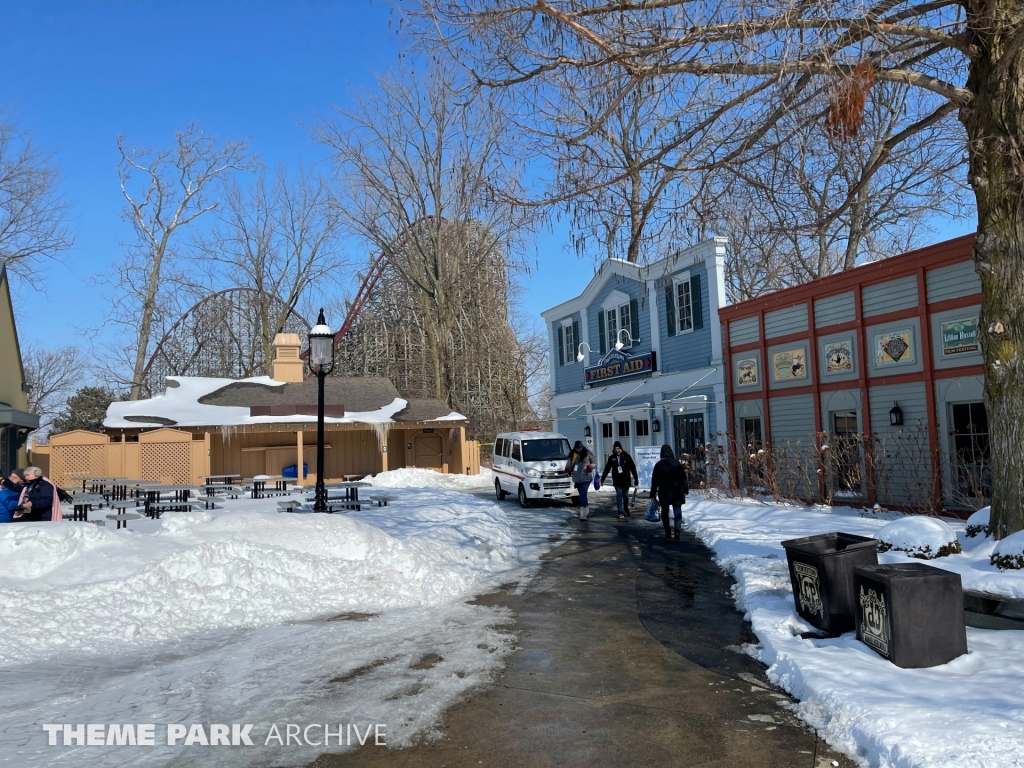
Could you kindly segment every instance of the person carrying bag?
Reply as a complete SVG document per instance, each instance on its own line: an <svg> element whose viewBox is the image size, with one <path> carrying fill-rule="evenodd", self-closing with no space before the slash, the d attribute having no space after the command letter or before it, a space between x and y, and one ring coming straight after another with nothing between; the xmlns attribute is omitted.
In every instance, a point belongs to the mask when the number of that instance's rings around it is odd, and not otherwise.
<svg viewBox="0 0 1024 768"><path fill-rule="evenodd" d="M664 527L666 538L680 539L682 516L682 505L689 490L685 467L676 459L670 446L666 444L661 447L661 459L653 469L650 499L659 499L661 510L661 521ZM670 524L669 516L670 506L674 516L674 537Z"/></svg>

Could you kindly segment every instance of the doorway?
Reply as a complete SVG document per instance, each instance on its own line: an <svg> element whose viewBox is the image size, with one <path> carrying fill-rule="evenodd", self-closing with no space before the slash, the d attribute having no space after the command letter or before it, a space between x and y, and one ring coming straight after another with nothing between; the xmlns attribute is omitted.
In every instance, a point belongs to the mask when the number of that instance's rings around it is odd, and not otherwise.
<svg viewBox="0 0 1024 768"><path fill-rule="evenodd" d="M674 426L676 445L676 455L681 461L685 458L692 486L696 487L705 478L705 450L704 415L701 414L674 416Z"/></svg>
<svg viewBox="0 0 1024 768"><path fill-rule="evenodd" d="M741 419L741 435L742 445L739 452L744 458L744 477L747 485L764 485L764 457L758 453L763 446L762 425L760 417Z"/></svg>
<svg viewBox="0 0 1024 768"><path fill-rule="evenodd" d="M832 440L830 462L832 466L831 478L835 495L860 496L862 492L861 453L859 442L857 411L842 411L831 413L832 429Z"/></svg>
<svg viewBox="0 0 1024 768"><path fill-rule="evenodd" d="M978 500L983 501L991 499L991 465L988 422L984 402L951 403L951 454L953 461L953 470L958 498L962 500Z"/></svg>
<svg viewBox="0 0 1024 768"><path fill-rule="evenodd" d="M439 471L443 470L442 441L440 435L423 435L414 438L414 466L420 468L427 468Z"/></svg>

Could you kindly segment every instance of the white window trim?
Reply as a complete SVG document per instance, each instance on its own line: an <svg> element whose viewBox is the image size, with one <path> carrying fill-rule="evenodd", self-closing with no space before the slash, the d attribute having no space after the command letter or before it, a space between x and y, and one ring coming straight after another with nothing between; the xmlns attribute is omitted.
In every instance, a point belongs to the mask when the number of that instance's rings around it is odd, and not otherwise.
<svg viewBox="0 0 1024 768"><path fill-rule="evenodd" d="M613 309L616 313L617 328L621 330L622 309L625 308L630 315L630 326L625 329L632 336L632 316L631 307L632 297L618 290L613 290L604 300L601 305L601 310L605 313L604 320L604 329L607 336L608 332L608 311ZM623 340L623 349L630 349L641 342L640 337L631 341L627 339ZM608 349L613 349L615 343L618 339L618 331L613 338L608 341ZM638 301L638 314L640 301Z"/></svg>
<svg viewBox="0 0 1024 768"><path fill-rule="evenodd" d="M687 271L673 276L672 286L676 317L675 316L676 336L692 333L694 329L693 317L692 286L690 283L690 272ZM691 293L690 300L691 319L690 328L684 330L680 328L680 308L678 286L683 283L687 283L687 291Z"/></svg>
<svg viewBox="0 0 1024 768"><path fill-rule="evenodd" d="M565 366L573 365L577 363L578 346L581 342L577 339L573 339L573 344L571 349L565 348L566 360L561 363ZM563 329L563 346L568 347L564 343L565 328L571 330L573 327L573 318L569 317L559 321Z"/></svg>
<svg viewBox="0 0 1024 768"><path fill-rule="evenodd" d="M606 310L610 308L617 308L623 304L628 304L631 298L630 296L618 290L614 290L606 296L601 305L601 310Z"/></svg>

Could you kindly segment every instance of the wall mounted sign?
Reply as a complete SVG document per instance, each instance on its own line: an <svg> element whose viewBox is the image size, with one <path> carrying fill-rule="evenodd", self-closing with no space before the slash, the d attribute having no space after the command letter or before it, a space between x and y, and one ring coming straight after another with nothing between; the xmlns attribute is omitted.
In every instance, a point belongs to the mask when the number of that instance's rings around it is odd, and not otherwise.
<svg viewBox="0 0 1024 768"><path fill-rule="evenodd" d="M978 336L978 315L956 319L941 323L942 351L942 357L948 357L965 354L974 354L980 351Z"/></svg>
<svg viewBox="0 0 1024 768"><path fill-rule="evenodd" d="M824 347L824 353L823 357L825 365L824 370L824 375L831 375L852 372L853 344L852 339L847 338L826 343Z"/></svg>
<svg viewBox="0 0 1024 768"><path fill-rule="evenodd" d="M913 330L908 328L901 330L876 334L874 338L875 361L878 366L892 365L902 363L911 363L915 361L913 345Z"/></svg>
<svg viewBox="0 0 1024 768"><path fill-rule="evenodd" d="M774 353L772 357L772 372L774 381L785 381L806 378L807 375L805 348L798 348Z"/></svg>
<svg viewBox="0 0 1024 768"><path fill-rule="evenodd" d="M758 384L758 362L756 358L738 359L737 366L737 387L755 386Z"/></svg>
<svg viewBox="0 0 1024 768"><path fill-rule="evenodd" d="M656 370L656 357L653 351L644 354L632 355L613 349L594 366L588 367L584 370L586 384L590 385L618 378L644 373L650 374Z"/></svg>

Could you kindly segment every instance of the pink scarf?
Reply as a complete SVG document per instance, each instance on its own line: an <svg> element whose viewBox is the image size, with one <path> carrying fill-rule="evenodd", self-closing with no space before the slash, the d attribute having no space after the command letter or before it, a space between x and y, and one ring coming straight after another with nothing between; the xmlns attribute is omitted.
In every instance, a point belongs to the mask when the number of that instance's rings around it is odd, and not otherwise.
<svg viewBox="0 0 1024 768"><path fill-rule="evenodd" d="M43 477L42 480L53 488L53 499L51 521L62 521L62 516L59 495L56 486L50 479ZM19 504L23 504L25 500L25 495L29 487L25 486L19 498Z"/></svg>

